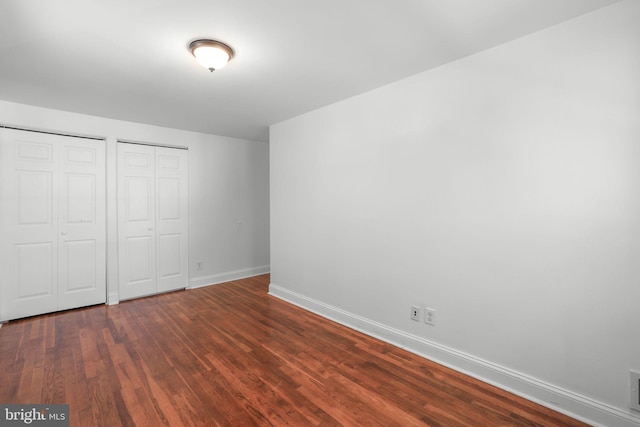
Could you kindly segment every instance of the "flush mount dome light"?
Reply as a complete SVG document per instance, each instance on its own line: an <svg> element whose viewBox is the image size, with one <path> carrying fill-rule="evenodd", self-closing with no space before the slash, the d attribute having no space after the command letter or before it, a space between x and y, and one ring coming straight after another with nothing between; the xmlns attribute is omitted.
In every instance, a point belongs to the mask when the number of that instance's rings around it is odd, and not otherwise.
<svg viewBox="0 0 640 427"><path fill-rule="evenodd" d="M233 58L234 53L231 47L221 42L208 39L200 39L194 41L189 44L189 49L192 54L201 65L212 72L225 66L228 61Z"/></svg>

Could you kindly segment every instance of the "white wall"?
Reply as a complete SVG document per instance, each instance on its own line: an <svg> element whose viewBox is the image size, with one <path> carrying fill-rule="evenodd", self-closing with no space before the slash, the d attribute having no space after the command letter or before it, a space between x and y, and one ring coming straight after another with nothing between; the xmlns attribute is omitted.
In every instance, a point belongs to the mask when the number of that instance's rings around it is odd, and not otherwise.
<svg viewBox="0 0 640 427"><path fill-rule="evenodd" d="M629 369L640 369L640 57L640 1L628 0L501 46L270 127L272 293L337 320L439 360L581 418L608 425L640 425L640 414L629 411ZM412 304L436 308L438 324L434 327L408 320Z"/></svg>
<svg viewBox="0 0 640 427"><path fill-rule="evenodd" d="M117 264L116 147L118 139L189 148L189 245L191 286L196 287L263 273L269 271L269 224L268 144L264 143L153 126L0 101L0 124L57 132L95 136L106 138L107 149L108 239L108 272L109 302L118 301ZM197 262L202 262L202 269L196 269Z"/></svg>

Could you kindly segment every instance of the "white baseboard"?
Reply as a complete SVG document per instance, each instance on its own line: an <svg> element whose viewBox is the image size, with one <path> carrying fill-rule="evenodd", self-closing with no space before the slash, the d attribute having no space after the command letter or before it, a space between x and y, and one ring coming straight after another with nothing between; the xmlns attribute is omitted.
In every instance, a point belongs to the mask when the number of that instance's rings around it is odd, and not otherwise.
<svg viewBox="0 0 640 427"><path fill-rule="evenodd" d="M213 275L191 278L190 283L190 288L192 289L226 282L268 273L270 272L270 265L265 265L244 269L226 272Z"/></svg>
<svg viewBox="0 0 640 427"><path fill-rule="evenodd" d="M256 267L232 271L217 274L208 276L195 277L190 279L188 289L192 289L226 282L268 273L270 272L270 265L265 265ZM111 292L108 294L107 305L114 305L119 304L119 292Z"/></svg>
<svg viewBox="0 0 640 427"><path fill-rule="evenodd" d="M269 294L336 322L386 342L453 369L554 410L595 426L610 427L640 427L640 417L611 406L580 395L556 386L476 357L405 332L370 320L286 289L271 282L269 289Z"/></svg>

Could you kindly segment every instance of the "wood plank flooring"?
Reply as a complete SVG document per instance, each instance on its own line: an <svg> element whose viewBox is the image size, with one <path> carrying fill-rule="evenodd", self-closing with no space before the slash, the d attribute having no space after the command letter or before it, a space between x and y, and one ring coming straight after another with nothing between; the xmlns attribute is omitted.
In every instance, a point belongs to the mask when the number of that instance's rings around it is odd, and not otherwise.
<svg viewBox="0 0 640 427"><path fill-rule="evenodd" d="M0 403L70 403L71 426L321 426L343 425L348 426L585 426L582 423L307 312L267 295L269 276L265 275L199 289L172 293L125 302L115 306L97 306L10 322L0 329Z"/></svg>

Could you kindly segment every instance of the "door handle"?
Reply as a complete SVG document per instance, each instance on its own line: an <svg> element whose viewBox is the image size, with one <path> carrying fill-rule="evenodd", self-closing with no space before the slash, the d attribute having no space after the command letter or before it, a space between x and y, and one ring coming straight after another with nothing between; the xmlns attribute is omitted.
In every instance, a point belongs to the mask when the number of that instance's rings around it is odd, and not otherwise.
<svg viewBox="0 0 640 427"><path fill-rule="evenodd" d="M66 231L62 231L64 232L60 232L62 233L60 234L64 236L68 234L67 233Z"/></svg>
<svg viewBox="0 0 640 427"><path fill-rule="evenodd" d="M153 228L152 227L148 227L148 231L152 231Z"/></svg>

